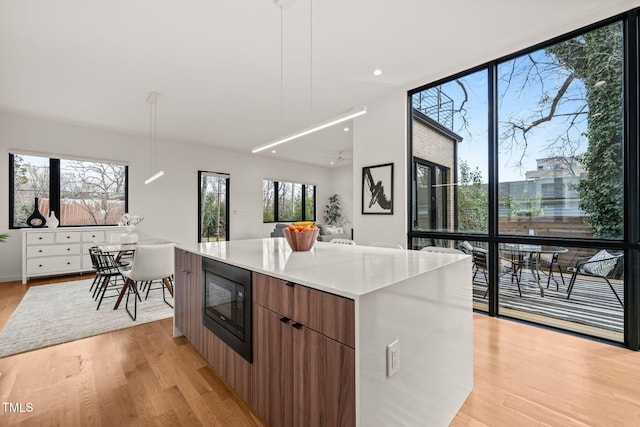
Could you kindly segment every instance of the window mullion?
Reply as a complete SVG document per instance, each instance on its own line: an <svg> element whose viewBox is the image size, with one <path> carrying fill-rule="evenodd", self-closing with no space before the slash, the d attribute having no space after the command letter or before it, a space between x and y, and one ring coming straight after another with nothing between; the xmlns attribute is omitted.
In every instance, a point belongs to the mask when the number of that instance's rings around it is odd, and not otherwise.
<svg viewBox="0 0 640 427"><path fill-rule="evenodd" d="M61 175L60 170L60 159L51 158L50 161L49 204L49 213L53 212L57 212L56 215L58 219L61 219L61 214L60 210L61 202L61 186L60 179Z"/></svg>

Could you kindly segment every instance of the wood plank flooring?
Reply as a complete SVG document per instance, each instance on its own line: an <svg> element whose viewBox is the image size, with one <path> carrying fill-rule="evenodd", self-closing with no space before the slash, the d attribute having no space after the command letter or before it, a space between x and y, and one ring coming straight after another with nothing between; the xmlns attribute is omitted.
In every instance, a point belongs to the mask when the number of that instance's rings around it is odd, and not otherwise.
<svg viewBox="0 0 640 427"><path fill-rule="evenodd" d="M0 359L0 402L32 404L32 412L8 412L8 405L0 405L0 426L60 425L65 426L153 426L222 426L255 427L264 426L247 405L207 364L184 338L171 338L172 320L159 321ZM622 348L511 321L474 314L475 375L473 391L451 424L456 426L640 426L640 353ZM0 328L4 325L26 291L26 287L17 283L0 283Z"/></svg>

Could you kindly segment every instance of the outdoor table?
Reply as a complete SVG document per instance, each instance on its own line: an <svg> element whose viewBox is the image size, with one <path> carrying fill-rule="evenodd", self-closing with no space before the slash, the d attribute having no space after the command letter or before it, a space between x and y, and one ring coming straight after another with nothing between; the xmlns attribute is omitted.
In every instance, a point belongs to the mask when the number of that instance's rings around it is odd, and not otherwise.
<svg viewBox="0 0 640 427"><path fill-rule="evenodd" d="M544 289L540 282L540 254L557 254L567 252L567 248L559 246L523 244L515 243L503 243L499 245L499 249L510 254L514 270L513 274L521 274L522 268L525 262L525 256L529 256L528 261L532 274L540 290L541 296L544 297Z"/></svg>

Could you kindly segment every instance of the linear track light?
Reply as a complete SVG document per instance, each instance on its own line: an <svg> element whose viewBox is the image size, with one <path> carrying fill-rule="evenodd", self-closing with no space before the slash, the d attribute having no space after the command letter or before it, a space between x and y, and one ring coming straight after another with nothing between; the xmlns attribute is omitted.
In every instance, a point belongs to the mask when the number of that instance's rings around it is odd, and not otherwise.
<svg viewBox="0 0 640 427"><path fill-rule="evenodd" d="M162 170L153 174L154 170L156 170L156 138L157 130L156 105L160 94L156 92L150 92L146 101L149 105L150 109L150 151L149 155L150 161L150 171L153 175L144 181L145 185L150 183L164 175Z"/></svg>
<svg viewBox="0 0 640 427"><path fill-rule="evenodd" d="M297 132L290 135L268 143L254 148L252 149L252 153L257 153L261 151L298 138L305 136L318 131L335 125L340 123L357 117L366 114L366 107L361 110L355 112L351 112L334 118L322 123L306 129Z"/></svg>
<svg viewBox="0 0 640 427"><path fill-rule="evenodd" d="M164 173L163 171L159 171L150 177L146 180L145 180L144 184L148 184L159 178L164 175Z"/></svg>

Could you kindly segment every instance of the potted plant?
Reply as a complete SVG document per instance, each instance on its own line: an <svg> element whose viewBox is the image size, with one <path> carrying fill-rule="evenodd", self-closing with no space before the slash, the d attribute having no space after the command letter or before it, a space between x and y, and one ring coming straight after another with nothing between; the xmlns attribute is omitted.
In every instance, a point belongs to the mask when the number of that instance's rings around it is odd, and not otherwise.
<svg viewBox="0 0 640 427"><path fill-rule="evenodd" d="M0 242L4 242L9 236L8 234L0 234Z"/></svg>
<svg viewBox="0 0 640 427"><path fill-rule="evenodd" d="M333 194L335 195L330 196L324 210L324 215L323 219L327 225L340 225L340 222L343 217L339 198L338 194Z"/></svg>

